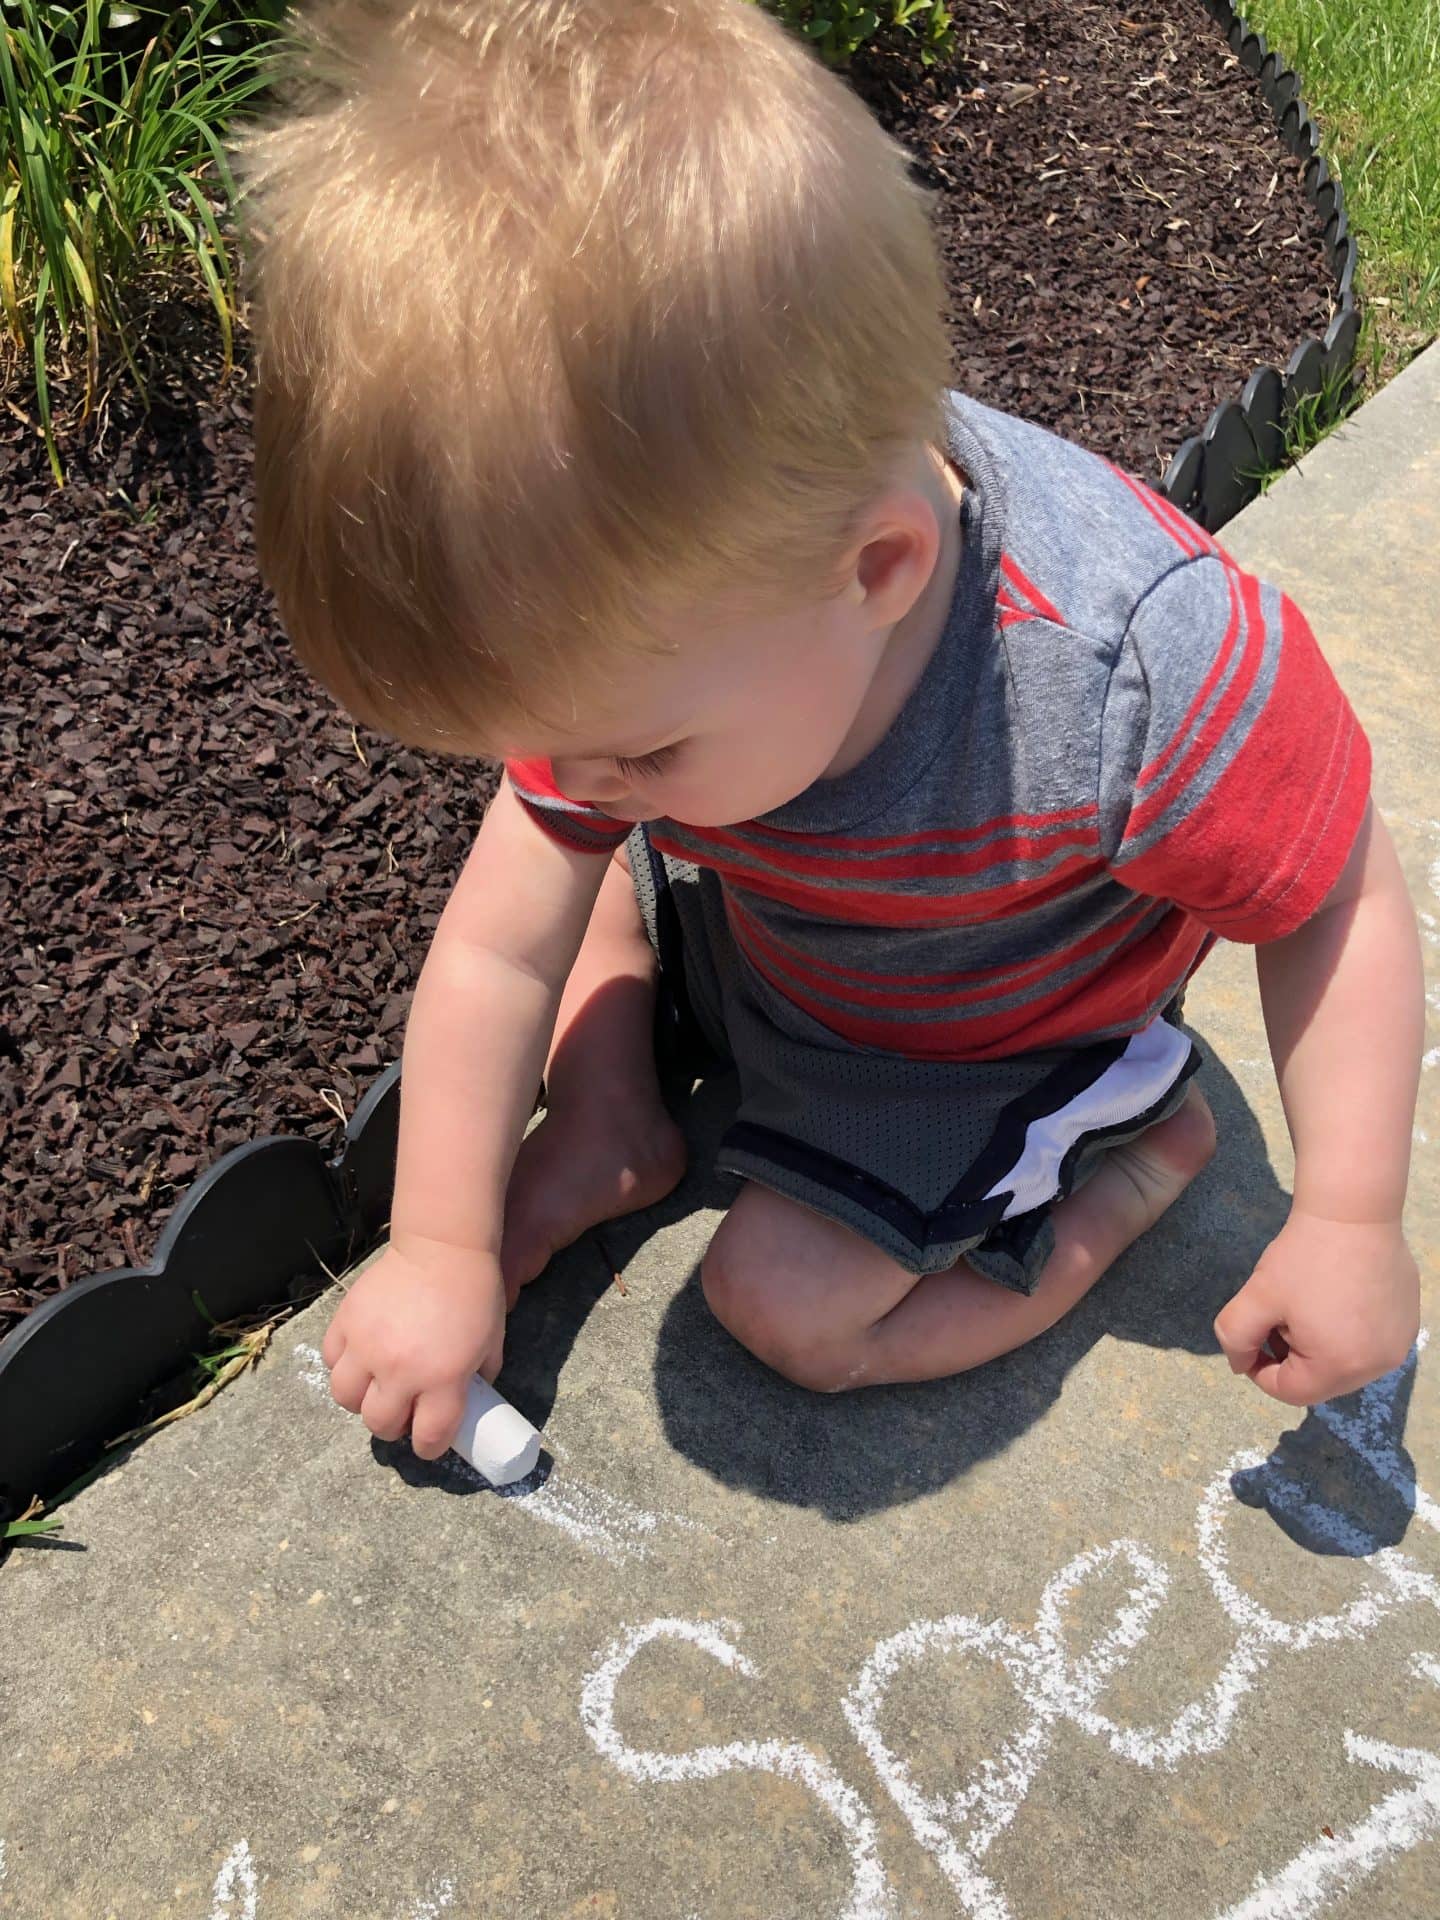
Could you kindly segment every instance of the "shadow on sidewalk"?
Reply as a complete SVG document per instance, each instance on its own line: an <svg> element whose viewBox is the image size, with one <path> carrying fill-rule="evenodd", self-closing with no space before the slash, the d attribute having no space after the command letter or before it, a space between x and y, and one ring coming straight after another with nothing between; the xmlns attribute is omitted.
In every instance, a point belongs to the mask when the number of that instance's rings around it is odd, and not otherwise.
<svg viewBox="0 0 1440 1920"><path fill-rule="evenodd" d="M1285 1221L1290 1200L1271 1170L1261 1130L1237 1082L1207 1047L1200 1083L1216 1114L1220 1145L1213 1165L1065 1319L1038 1340L965 1376L830 1397L797 1388L758 1362L716 1323L704 1301L697 1266L669 1301L653 1355L655 1385L666 1436L675 1450L717 1480L845 1523L936 1491L1006 1449L1057 1404L1072 1368L1107 1336L1154 1348L1214 1354L1213 1320ZM1413 1468L1402 1444L1414 1359L1387 1384L1334 1403L1284 1435L1265 1465L1234 1476L1235 1497L1267 1512L1292 1539L1318 1554L1367 1554L1402 1539L1415 1504ZM723 1076L698 1086L681 1115L691 1150L691 1171L667 1201L587 1235L523 1294L511 1318L501 1390L539 1427L550 1418L563 1368L591 1313L621 1270L656 1232L702 1209L724 1210L738 1183L714 1171L714 1155L733 1109L734 1082ZM406 1475L464 1494L484 1486L452 1456L437 1469L377 1442L375 1453ZM1351 1436L1364 1431L1370 1463L1342 1436L1347 1423ZM1128 1444L1119 1434L1096 1432L1097 1449ZM1312 1499L1296 1501L1298 1486L1314 1489Z"/></svg>
<svg viewBox="0 0 1440 1920"><path fill-rule="evenodd" d="M1006 1449L1058 1401L1072 1368L1104 1337L1203 1355L1217 1352L1212 1323L1286 1219L1290 1198L1274 1177L1259 1124L1234 1078L1207 1047L1200 1084L1215 1111L1220 1145L1212 1167L1064 1320L1031 1344L963 1377L832 1397L799 1390L765 1368L720 1329L706 1308L696 1270L671 1301L656 1344L656 1386L667 1437L677 1450L716 1478L789 1505L817 1508L842 1523L933 1492ZM1402 1443L1414 1362L1385 1388L1332 1403L1330 1422L1312 1412L1278 1444L1272 1462L1236 1478L1236 1497L1266 1510L1300 1545L1321 1553L1365 1554L1402 1539L1414 1507L1414 1473ZM727 1116L710 1088L688 1127L698 1168L708 1167ZM627 1259L645 1225L637 1220L606 1230L615 1253ZM1337 1433L1336 1421L1366 1426L1374 1470ZM1282 1494L1298 1482L1314 1488L1314 1502L1298 1508ZM726 1198L712 1174L703 1203L723 1207ZM1096 1433L1097 1448L1124 1444L1116 1434ZM670 1204L701 1204L683 1187Z"/></svg>

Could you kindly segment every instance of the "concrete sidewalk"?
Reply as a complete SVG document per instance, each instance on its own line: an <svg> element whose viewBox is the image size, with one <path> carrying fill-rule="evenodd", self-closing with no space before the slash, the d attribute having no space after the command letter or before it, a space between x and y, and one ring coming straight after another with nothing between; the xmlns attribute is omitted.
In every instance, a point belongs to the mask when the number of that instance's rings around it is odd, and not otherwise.
<svg viewBox="0 0 1440 1920"><path fill-rule="evenodd" d="M1201 974L1190 1012L1215 1055L1203 1081L1222 1126L1218 1165L1067 1322L1032 1348L960 1381L828 1401L785 1387L736 1348L707 1317L694 1269L725 1197L699 1172L668 1206L575 1248L524 1300L512 1326L508 1392L546 1426L557 1458L544 1483L504 1499L461 1470L423 1470L330 1405L316 1351L331 1302L286 1328L263 1367L80 1496L57 1544L17 1551L0 1575L0 1914L23 1920L391 1920L613 1916L642 1920L969 1914L991 1920L1423 1919L1440 1911L1440 1352L1355 1400L1294 1417L1231 1377L1210 1336L1210 1320L1284 1218L1288 1161L1247 953L1229 949ZM1435 706L1440 603L1440 349L1429 353L1226 531L1226 545L1301 597L1373 735L1378 780L1434 950L1440 873ZM1418 1139L1412 1234L1427 1275L1435 1273L1437 1080L1427 1073ZM724 1088L708 1089L690 1117L699 1168L723 1121Z"/></svg>

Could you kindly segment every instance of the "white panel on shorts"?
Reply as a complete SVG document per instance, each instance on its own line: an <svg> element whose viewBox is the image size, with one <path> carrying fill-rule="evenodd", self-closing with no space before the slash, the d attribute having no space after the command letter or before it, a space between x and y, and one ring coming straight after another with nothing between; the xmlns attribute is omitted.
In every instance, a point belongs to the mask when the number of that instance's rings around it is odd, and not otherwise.
<svg viewBox="0 0 1440 1920"><path fill-rule="evenodd" d="M1060 1190L1060 1168L1068 1151L1087 1133L1123 1126L1160 1102L1175 1083L1190 1057L1192 1044L1186 1033L1161 1017L1130 1039L1123 1054L1099 1078L1063 1107L1028 1124L1021 1152L1009 1170L996 1181L986 1198L1007 1192L1012 1195L1003 1215L1008 1219L1050 1203Z"/></svg>

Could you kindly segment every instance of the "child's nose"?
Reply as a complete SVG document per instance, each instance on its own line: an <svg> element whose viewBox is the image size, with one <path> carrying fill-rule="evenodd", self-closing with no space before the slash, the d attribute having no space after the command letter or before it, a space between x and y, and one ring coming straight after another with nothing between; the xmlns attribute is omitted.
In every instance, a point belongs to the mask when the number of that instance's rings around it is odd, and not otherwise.
<svg viewBox="0 0 1440 1920"><path fill-rule="evenodd" d="M561 792L574 801L603 807L607 803L619 799L627 790L625 782L613 765L601 760L576 758L552 760L552 775Z"/></svg>

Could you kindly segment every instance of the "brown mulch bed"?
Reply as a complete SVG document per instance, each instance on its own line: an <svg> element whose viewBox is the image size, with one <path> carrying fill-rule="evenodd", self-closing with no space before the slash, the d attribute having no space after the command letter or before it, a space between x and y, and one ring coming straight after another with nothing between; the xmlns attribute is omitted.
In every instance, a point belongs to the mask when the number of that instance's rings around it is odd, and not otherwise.
<svg viewBox="0 0 1440 1920"><path fill-rule="evenodd" d="M961 0L959 73L915 77L893 61L874 61L857 78L858 89L921 161L920 176L944 194L941 233L952 304L957 382L982 400L1032 417L1122 462L1145 479L1158 480L1179 443L1262 362L1281 366L1305 333L1322 333L1332 309L1316 218L1300 190L1300 166L1283 151L1258 88L1231 56L1198 0Z"/></svg>
<svg viewBox="0 0 1440 1920"><path fill-rule="evenodd" d="M293 664L256 576L250 537L248 415L242 379L215 405L113 421L98 441L68 450L69 486L56 495L34 434L0 413L0 928L0 1331L58 1286L107 1265L143 1261L178 1194L228 1147L274 1130L333 1140L360 1093L397 1051L409 995L429 936L492 785L484 768L439 762L357 734ZM1032 415L1154 479L1177 443L1262 360L1278 361L1329 312L1320 246L1291 161L1197 0L964 1L961 56L951 72L924 74L895 57L868 60L856 83L944 193L939 219L951 281L959 378L983 400Z"/></svg>

